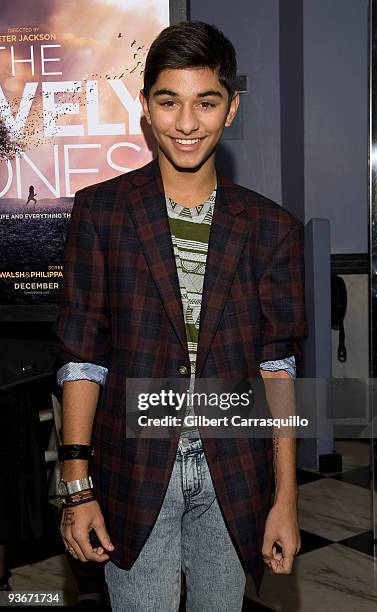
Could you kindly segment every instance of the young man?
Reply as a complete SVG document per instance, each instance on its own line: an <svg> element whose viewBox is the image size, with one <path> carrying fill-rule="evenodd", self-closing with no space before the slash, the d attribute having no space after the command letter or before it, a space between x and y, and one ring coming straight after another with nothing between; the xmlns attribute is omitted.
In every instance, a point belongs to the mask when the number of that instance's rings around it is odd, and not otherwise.
<svg viewBox="0 0 377 612"><path fill-rule="evenodd" d="M179 607L181 568L185 571L189 612L237 612L242 608L246 572L251 574L258 591L266 564L276 573L289 573L300 546L296 507L295 452L294 439L282 438L273 455L273 440L205 437L196 428L185 428L174 437L159 439L126 437L126 378L212 378L236 381L259 377L292 377L299 343L305 335L301 225L292 215L267 199L216 174L215 151L224 129L232 125L240 98L235 90L236 60L233 46L215 27L197 21L168 27L154 41L147 56L141 103L158 145L158 158L141 169L77 192L66 249L64 297L56 329L62 344L62 365L58 375L63 387L63 481L69 483L61 530L67 548L78 560L108 561L105 569L113 610L175 612ZM273 463L277 480L274 503L270 509ZM88 463L85 447L91 444L94 452ZM98 535L97 546L89 541L89 531Z"/></svg>

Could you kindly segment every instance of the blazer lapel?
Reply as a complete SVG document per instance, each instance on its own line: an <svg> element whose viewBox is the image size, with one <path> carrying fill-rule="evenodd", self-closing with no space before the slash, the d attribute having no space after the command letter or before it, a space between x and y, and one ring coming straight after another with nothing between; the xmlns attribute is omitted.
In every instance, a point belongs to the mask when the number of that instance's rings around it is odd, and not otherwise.
<svg viewBox="0 0 377 612"><path fill-rule="evenodd" d="M244 205L231 181L218 175L218 186L210 236L202 299L196 371L197 378L202 371L224 308L234 275L249 231L250 223L241 213L244 209ZM154 160L134 175L133 183L136 188L129 194L131 215L147 262L159 292L167 314L189 360L186 334L179 283L165 202L165 197L162 180L157 160Z"/></svg>
<svg viewBox="0 0 377 612"><path fill-rule="evenodd" d="M236 216L244 210L244 205L230 180L218 175L218 185L209 242L201 308L199 337L196 370L196 376L199 377L202 371L224 308L245 242L249 232L250 222L243 216Z"/></svg>
<svg viewBox="0 0 377 612"><path fill-rule="evenodd" d="M189 360L187 342L179 283L176 267L175 259L166 207L164 190L157 160L154 160L133 177L133 183L139 189L134 189L130 195L131 205L130 209L138 236L142 245L143 251L152 275L157 287L166 312L187 356L187 363Z"/></svg>

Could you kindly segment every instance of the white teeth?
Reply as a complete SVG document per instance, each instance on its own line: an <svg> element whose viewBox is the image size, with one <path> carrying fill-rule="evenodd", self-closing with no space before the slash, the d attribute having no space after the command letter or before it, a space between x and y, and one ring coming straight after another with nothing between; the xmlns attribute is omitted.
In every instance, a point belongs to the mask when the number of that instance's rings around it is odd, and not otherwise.
<svg viewBox="0 0 377 612"><path fill-rule="evenodd" d="M199 139L190 139L192 140L184 139L186 140L180 139L175 139L177 143L185 145L192 145L197 143L201 140Z"/></svg>

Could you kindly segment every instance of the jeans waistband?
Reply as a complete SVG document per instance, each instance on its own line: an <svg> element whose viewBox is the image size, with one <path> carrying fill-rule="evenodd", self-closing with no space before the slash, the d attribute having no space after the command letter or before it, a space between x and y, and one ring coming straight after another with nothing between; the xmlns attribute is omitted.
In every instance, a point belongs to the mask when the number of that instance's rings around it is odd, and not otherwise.
<svg viewBox="0 0 377 612"><path fill-rule="evenodd" d="M188 453L197 452L203 450L203 445L198 432L188 432L187 434L183 433L180 437L177 449L177 457L181 456Z"/></svg>

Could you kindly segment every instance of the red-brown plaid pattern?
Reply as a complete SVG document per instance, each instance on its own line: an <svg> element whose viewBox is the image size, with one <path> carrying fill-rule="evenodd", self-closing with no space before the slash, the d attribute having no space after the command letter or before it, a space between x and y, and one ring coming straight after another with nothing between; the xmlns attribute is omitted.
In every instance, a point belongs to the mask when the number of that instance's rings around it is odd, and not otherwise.
<svg viewBox="0 0 377 612"><path fill-rule="evenodd" d="M126 378L178 378L180 366L190 367L180 293L161 177L157 160L143 168L82 190L76 194L66 249L64 295L56 330L62 346L62 362L79 361L105 365L110 371L97 408L92 440L95 449L91 470L100 503L115 549L111 557L117 565L128 570L135 561L155 522L168 485L175 457L177 438L166 440L125 438ZM218 187L204 281L196 376L241 380L260 376L259 363L298 354L300 341L305 337L302 226L292 215L266 198L218 176ZM246 572L250 572L258 589L264 570L261 551L265 520L269 508L272 478L272 445L270 439L203 439L207 459L222 512Z"/></svg>

